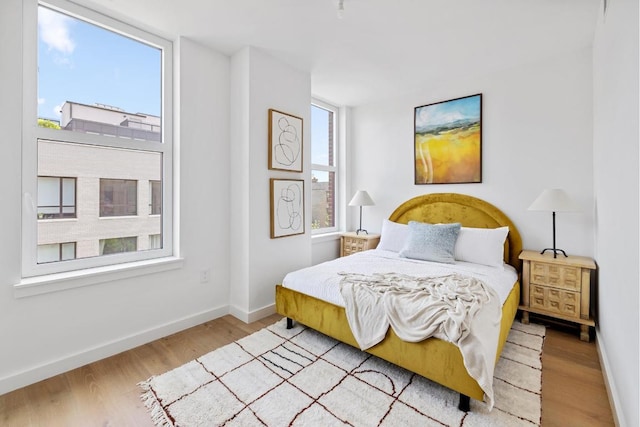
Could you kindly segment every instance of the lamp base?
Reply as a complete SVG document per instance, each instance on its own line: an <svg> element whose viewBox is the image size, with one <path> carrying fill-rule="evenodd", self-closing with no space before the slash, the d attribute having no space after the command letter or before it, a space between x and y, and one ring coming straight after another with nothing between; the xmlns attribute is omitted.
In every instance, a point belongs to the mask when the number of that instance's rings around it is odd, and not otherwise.
<svg viewBox="0 0 640 427"><path fill-rule="evenodd" d="M547 250L552 251L554 255L554 258L558 258L557 257L558 252L561 252L565 257L569 257L568 256L565 251L561 249L551 248L545 248L544 250L540 252L540 254L544 254Z"/></svg>
<svg viewBox="0 0 640 427"><path fill-rule="evenodd" d="M356 233L358 236L361 231L368 235L368 231L364 229L358 229L357 231L356 229Z"/></svg>

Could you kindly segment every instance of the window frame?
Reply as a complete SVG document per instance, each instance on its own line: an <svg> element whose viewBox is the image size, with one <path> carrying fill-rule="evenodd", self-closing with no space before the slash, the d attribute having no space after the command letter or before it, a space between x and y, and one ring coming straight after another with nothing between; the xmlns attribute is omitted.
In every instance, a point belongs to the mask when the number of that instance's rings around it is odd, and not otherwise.
<svg viewBox="0 0 640 427"><path fill-rule="evenodd" d="M126 23L66 0L24 0L23 5L23 112L22 169L22 191L23 195L22 218L22 278L26 279L60 273L75 273L82 270L105 267L117 267L128 268L126 264L177 256L177 249L174 245L173 166L174 153L173 132L173 43L170 41ZM158 249L76 259L57 263L37 264L37 243L38 231L37 210L38 140L56 141L160 153L162 157L162 216L161 227L163 247ZM161 142L134 140L39 127L37 123L37 100L38 78L37 71L38 49L38 9L40 5L106 29L120 35L159 49L161 58ZM80 203L76 193L76 206Z"/></svg>
<svg viewBox="0 0 640 427"><path fill-rule="evenodd" d="M311 102L311 107L315 106L333 113L333 165L324 165L311 163L311 175L314 170L330 172L334 172L334 226L315 229L311 229L312 236L320 236L335 233L340 231L341 227L342 198L341 197L342 180L340 164L341 154L341 143L339 135L341 114L340 116L340 108L336 106L320 100L313 98ZM313 205L313 192L311 198Z"/></svg>

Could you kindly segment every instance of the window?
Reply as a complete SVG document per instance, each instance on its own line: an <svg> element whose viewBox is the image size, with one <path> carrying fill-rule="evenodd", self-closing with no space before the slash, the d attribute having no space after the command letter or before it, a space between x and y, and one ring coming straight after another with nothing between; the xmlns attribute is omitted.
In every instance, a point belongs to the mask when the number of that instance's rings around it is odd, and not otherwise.
<svg viewBox="0 0 640 427"><path fill-rule="evenodd" d="M162 243L161 236L160 234L157 234L153 235L149 235L149 249L159 249L162 247Z"/></svg>
<svg viewBox="0 0 640 427"><path fill-rule="evenodd" d="M68 242L66 243L45 244L37 246L37 262L40 264L45 263L62 261L76 259L76 242Z"/></svg>
<svg viewBox="0 0 640 427"><path fill-rule="evenodd" d="M166 40L66 0L24 1L24 60L23 191L25 199L23 211L23 277L29 277L171 256L173 252L173 204L172 45ZM155 246L150 247L143 236L157 235ZM73 217L73 221L42 221Z"/></svg>
<svg viewBox="0 0 640 427"><path fill-rule="evenodd" d="M99 243L100 245L100 255L105 255L121 253L126 252L132 252L137 251L137 237L120 237L122 238L117 238L101 239Z"/></svg>
<svg viewBox="0 0 640 427"><path fill-rule="evenodd" d="M67 218L76 218L76 178L48 177L38 177L38 203L37 214L38 219Z"/></svg>
<svg viewBox="0 0 640 427"><path fill-rule="evenodd" d="M333 232L337 230L337 176L338 170L337 163L336 118L337 108L323 103L314 103L311 107L311 128L312 196L312 233L319 233Z"/></svg>
<svg viewBox="0 0 640 427"><path fill-rule="evenodd" d="M100 179L100 217L117 216L133 216L137 215L137 181L133 180Z"/></svg>
<svg viewBox="0 0 640 427"><path fill-rule="evenodd" d="M149 208L149 215L161 215L162 197L162 189L160 181L150 181L149 184L150 201Z"/></svg>

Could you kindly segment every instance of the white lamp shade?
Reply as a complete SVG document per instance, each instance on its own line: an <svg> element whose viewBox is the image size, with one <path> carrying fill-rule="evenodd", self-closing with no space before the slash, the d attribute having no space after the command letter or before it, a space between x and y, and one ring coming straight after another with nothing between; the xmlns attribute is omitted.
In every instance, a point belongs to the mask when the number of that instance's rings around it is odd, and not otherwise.
<svg viewBox="0 0 640 427"><path fill-rule="evenodd" d="M572 200L564 190L560 189L545 189L535 200L528 209L531 211L545 211L558 212L579 211L580 207Z"/></svg>
<svg viewBox="0 0 640 427"><path fill-rule="evenodd" d="M355 194L351 200L348 205L351 206L371 206L376 205L372 199L366 191L362 190L358 190Z"/></svg>

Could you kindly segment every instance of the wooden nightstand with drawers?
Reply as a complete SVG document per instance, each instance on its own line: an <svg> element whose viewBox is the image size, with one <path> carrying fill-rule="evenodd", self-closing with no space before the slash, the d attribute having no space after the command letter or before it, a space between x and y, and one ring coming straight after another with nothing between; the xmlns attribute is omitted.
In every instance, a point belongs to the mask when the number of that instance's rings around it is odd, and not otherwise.
<svg viewBox="0 0 640 427"><path fill-rule="evenodd" d="M340 254L341 257L353 254L354 253L376 248L380 240L380 234L367 234L363 233L359 234L355 232L348 232L341 235Z"/></svg>
<svg viewBox="0 0 640 427"><path fill-rule="evenodd" d="M580 324L580 340L589 341L589 327L595 326L595 322L591 314L591 305L590 296L591 292L592 274L597 266L592 258L577 256L565 256L559 253L556 259L552 253L541 254L536 251L524 250L519 257L523 262L522 286L522 303L519 308L522 312L522 323L529 324L529 313L534 313Z"/></svg>

